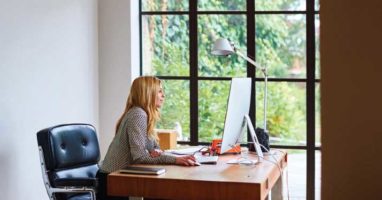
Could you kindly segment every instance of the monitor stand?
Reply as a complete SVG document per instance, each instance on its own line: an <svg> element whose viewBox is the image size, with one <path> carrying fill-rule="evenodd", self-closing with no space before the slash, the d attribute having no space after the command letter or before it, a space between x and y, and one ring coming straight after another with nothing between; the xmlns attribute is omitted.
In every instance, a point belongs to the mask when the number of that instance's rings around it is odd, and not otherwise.
<svg viewBox="0 0 382 200"><path fill-rule="evenodd" d="M258 162L262 162L262 160L264 156L259 143L258 139L256 135L255 130L252 123L250 118L249 115L245 115L245 122L248 126L252 140L254 144L256 152L258 156Z"/></svg>

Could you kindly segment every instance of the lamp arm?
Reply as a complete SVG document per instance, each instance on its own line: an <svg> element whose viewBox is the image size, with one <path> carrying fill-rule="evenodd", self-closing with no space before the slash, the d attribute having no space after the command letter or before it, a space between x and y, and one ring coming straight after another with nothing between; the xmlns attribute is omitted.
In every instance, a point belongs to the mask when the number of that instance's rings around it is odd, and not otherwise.
<svg viewBox="0 0 382 200"><path fill-rule="evenodd" d="M264 76L264 99L263 103L264 109L264 117L263 115L264 121L263 123L264 127L264 131L267 132L267 95L267 87L268 78L267 69L264 67L263 67L253 60L240 52L240 51L236 49L238 48L234 48L235 52L240 56L250 63L256 68L262 71L262 72Z"/></svg>
<svg viewBox="0 0 382 200"><path fill-rule="evenodd" d="M235 48L235 52L240 56L250 63L256 68L262 71L265 78L266 75L267 77L267 72L265 67L263 67L255 61L243 54Z"/></svg>

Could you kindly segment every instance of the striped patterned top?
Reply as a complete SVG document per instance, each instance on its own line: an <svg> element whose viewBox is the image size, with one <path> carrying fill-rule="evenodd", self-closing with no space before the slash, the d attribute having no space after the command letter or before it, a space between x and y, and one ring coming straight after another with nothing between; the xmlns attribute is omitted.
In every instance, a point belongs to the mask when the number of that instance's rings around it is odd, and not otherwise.
<svg viewBox="0 0 382 200"><path fill-rule="evenodd" d="M147 129L148 117L145 111L139 107L132 107L125 115L115 137L109 147L106 155L100 167L101 171L108 173L121 169L131 164L175 164L176 157L175 156L163 153L159 156L154 158L150 156L149 152L155 149L160 149L156 141L155 140L148 138Z"/></svg>

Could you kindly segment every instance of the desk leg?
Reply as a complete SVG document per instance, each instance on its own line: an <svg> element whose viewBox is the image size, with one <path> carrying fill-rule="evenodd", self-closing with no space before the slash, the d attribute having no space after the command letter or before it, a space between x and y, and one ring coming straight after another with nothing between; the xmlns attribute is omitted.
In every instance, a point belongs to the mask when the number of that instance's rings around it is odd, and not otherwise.
<svg viewBox="0 0 382 200"><path fill-rule="evenodd" d="M141 197L129 197L129 200L143 200L145 198Z"/></svg>
<svg viewBox="0 0 382 200"><path fill-rule="evenodd" d="M285 172L286 172L284 168L282 176L277 180L271 191L271 194L270 199L273 200L283 200L284 194L283 190L284 182L285 180L286 182L286 176Z"/></svg>

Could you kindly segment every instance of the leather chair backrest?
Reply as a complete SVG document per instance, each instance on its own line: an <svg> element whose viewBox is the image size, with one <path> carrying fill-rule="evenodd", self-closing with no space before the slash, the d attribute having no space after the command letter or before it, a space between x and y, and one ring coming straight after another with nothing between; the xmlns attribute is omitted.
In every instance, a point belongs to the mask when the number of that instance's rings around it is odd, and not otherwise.
<svg viewBox="0 0 382 200"><path fill-rule="evenodd" d="M46 166L50 180L54 183L54 179L77 177L77 178L88 177L95 177L98 170L98 163L100 156L99 146L95 129L92 125L86 124L64 124L40 130L37 134L38 145L42 147Z"/></svg>

